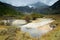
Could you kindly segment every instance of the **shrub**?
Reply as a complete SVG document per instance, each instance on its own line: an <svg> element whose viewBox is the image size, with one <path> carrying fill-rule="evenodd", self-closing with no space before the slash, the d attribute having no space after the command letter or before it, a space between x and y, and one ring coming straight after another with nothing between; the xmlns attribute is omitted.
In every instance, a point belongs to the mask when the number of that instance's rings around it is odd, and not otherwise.
<svg viewBox="0 0 60 40"><path fill-rule="evenodd" d="M7 30L0 30L0 35L6 35L7 34Z"/></svg>

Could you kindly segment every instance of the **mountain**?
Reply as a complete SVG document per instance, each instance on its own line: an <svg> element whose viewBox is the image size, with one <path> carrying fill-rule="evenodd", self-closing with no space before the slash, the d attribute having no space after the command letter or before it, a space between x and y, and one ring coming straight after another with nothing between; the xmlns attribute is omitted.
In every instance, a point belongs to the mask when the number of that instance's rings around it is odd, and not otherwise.
<svg viewBox="0 0 60 40"><path fill-rule="evenodd" d="M60 2L60 1L57 1L54 5L50 6L47 5L43 3L39 2L32 4L30 4L26 6L22 6L16 7L6 3L0 2L0 16L5 15L20 15L22 13L20 12L26 13L37 12L37 13L46 14L57 14L58 13L59 15L60 11L60 4L59 6Z"/></svg>
<svg viewBox="0 0 60 40"><path fill-rule="evenodd" d="M18 13L15 9L15 7L11 5L6 3L0 2L0 16L8 15L9 16L17 15Z"/></svg>
<svg viewBox="0 0 60 40"><path fill-rule="evenodd" d="M19 11L24 12L28 12L29 13L33 11L34 9L27 6L21 6L19 7L15 7L16 11L21 12Z"/></svg>
<svg viewBox="0 0 60 40"><path fill-rule="evenodd" d="M47 7L44 11L45 14L60 14L60 0L58 1L48 8Z"/></svg>
<svg viewBox="0 0 60 40"><path fill-rule="evenodd" d="M60 0L58 1L49 8L53 8L51 9L55 12L53 13L60 14Z"/></svg>
<svg viewBox="0 0 60 40"><path fill-rule="evenodd" d="M24 6L16 7L16 10L19 11L31 13L31 12L35 12L43 14L60 14L60 0L58 1L51 6L49 6L43 3L39 2L32 4L28 4L30 5Z"/></svg>
<svg viewBox="0 0 60 40"><path fill-rule="evenodd" d="M28 12L30 13L33 12L43 13L44 10L49 7L49 6L43 3L39 2L36 3L27 5L28 6L24 6L16 7L16 9L17 11Z"/></svg>
<svg viewBox="0 0 60 40"><path fill-rule="evenodd" d="M53 9L59 9L60 11L60 0L58 1L50 7Z"/></svg>
<svg viewBox="0 0 60 40"><path fill-rule="evenodd" d="M10 14L11 15L20 14L17 12L20 12L27 13L25 12L29 13L34 12L43 13L43 15L45 11L48 7L49 9L49 6L43 3L39 2L25 6L16 7L9 4L0 2L0 14L3 15L3 14L6 15ZM33 7L28 7L31 5Z"/></svg>
<svg viewBox="0 0 60 40"><path fill-rule="evenodd" d="M33 4L28 5L29 7L38 8L45 8L49 6L41 2L38 2Z"/></svg>

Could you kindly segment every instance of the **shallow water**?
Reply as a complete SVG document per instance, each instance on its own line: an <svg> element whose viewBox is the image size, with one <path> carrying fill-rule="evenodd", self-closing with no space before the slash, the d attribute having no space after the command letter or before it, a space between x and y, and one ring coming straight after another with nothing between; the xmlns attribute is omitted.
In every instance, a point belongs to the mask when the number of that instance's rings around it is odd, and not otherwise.
<svg viewBox="0 0 60 40"><path fill-rule="evenodd" d="M14 21L12 21L12 25L16 26L21 27L21 30L25 32L28 32L32 37L39 37L42 36L44 34L52 30L39 30L39 29L37 29L38 26L41 26L41 24L40 21L36 23L28 24L28 26L26 27L26 21L25 20L14 20ZM42 24L48 23L50 21L50 19L48 20L47 19L43 19L44 22L42 22ZM30 25L32 28L29 28ZM32 25L32 24L34 24ZM25 25L25 26L24 25ZM34 25L34 26L33 26ZM36 27L35 26L36 26ZM28 28L27 28L28 27Z"/></svg>
<svg viewBox="0 0 60 40"><path fill-rule="evenodd" d="M52 30L53 29L49 27L51 26L46 26L48 27L45 26L47 28L49 29L45 29L44 30L44 25L48 24L54 21L55 20L47 19L43 19L43 21L38 21L37 23L33 22L35 23L29 23L25 25L24 24L21 28L22 31L30 33L31 36L34 37L39 37ZM37 28L41 26L42 28L43 26L42 30Z"/></svg>
<svg viewBox="0 0 60 40"><path fill-rule="evenodd" d="M48 32L50 30L40 30L35 28L31 28L29 29L25 27L21 27L21 29L23 32L27 32L33 37L39 37Z"/></svg>

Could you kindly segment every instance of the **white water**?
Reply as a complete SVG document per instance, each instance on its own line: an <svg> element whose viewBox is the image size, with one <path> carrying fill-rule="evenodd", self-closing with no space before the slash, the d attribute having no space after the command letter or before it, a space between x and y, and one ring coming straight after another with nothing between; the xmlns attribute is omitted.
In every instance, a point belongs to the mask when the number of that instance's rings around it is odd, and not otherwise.
<svg viewBox="0 0 60 40"><path fill-rule="evenodd" d="M44 19L40 21L36 20L39 22L35 22L29 23L28 24L21 26L23 27L34 28L36 28L40 26L44 26L45 25L53 22L55 20L48 19Z"/></svg>
<svg viewBox="0 0 60 40"><path fill-rule="evenodd" d="M12 22L12 26L21 26L26 24L27 22L24 20L15 20Z"/></svg>
<svg viewBox="0 0 60 40"><path fill-rule="evenodd" d="M41 36L46 33L52 30L52 27L51 29L49 25L44 27L44 25L46 25L51 23L55 20L49 19L40 19L38 22L38 20L31 23L29 23L25 25L21 26L21 29L22 31L30 33L31 36L33 37L37 37ZM38 28L38 27L42 27L40 31Z"/></svg>
<svg viewBox="0 0 60 40"><path fill-rule="evenodd" d="M37 37L41 36L46 33L52 30L53 29L49 27L49 25L45 27L43 26L53 22L55 20L50 19L46 19L40 18L36 20L31 22L32 23L25 24L28 23L24 20L13 20L11 25L14 26L22 27L21 28L22 31L30 33L31 36L33 37ZM43 27L40 29L38 29L38 27ZM6 24L5 20L4 21Z"/></svg>

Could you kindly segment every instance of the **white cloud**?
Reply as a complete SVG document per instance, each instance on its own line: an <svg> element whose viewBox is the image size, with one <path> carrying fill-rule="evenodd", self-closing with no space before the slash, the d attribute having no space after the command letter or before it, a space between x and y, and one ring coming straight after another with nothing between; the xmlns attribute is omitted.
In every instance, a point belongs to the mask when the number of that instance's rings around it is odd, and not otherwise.
<svg viewBox="0 0 60 40"><path fill-rule="evenodd" d="M57 1L58 0L0 0L0 1L5 2L11 4L15 6L23 6L34 3L40 1L48 5L51 5Z"/></svg>
<svg viewBox="0 0 60 40"><path fill-rule="evenodd" d="M42 2L46 4L51 6L52 5L59 0L42 0L44 1L40 0Z"/></svg>

